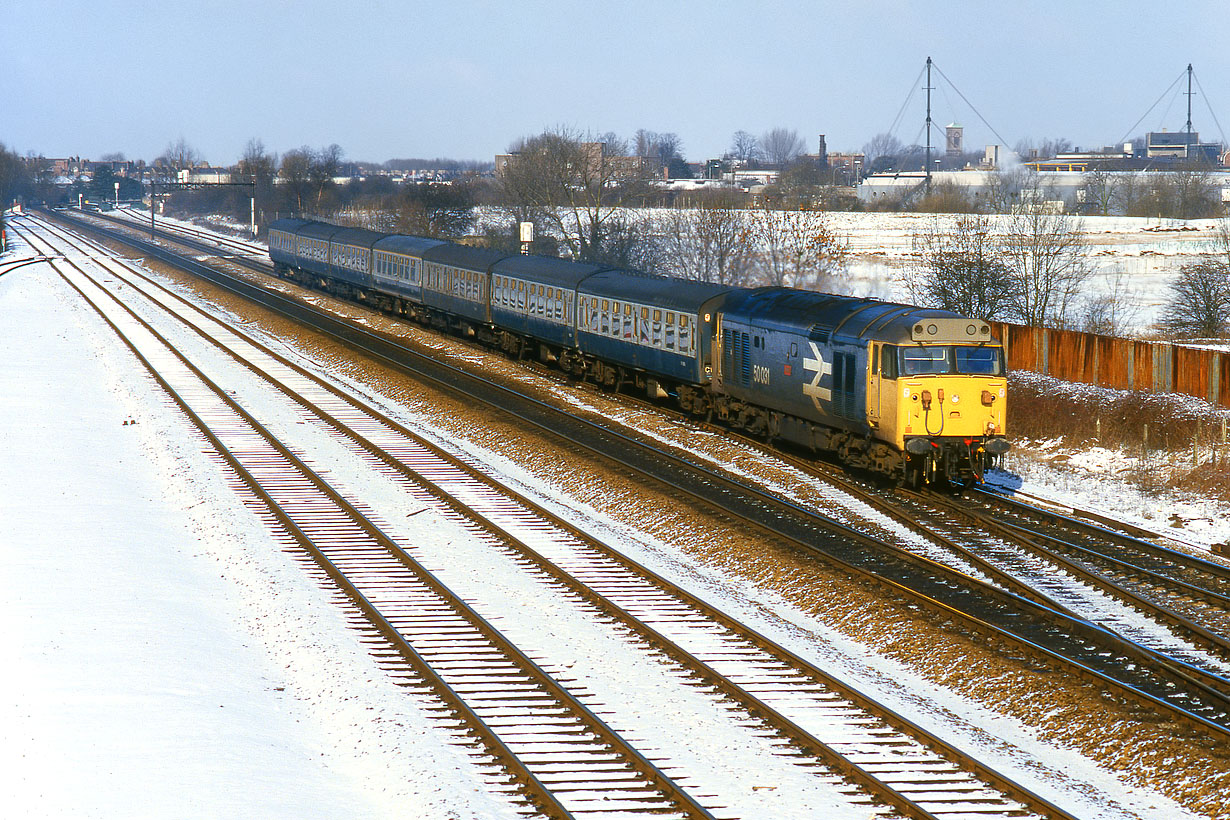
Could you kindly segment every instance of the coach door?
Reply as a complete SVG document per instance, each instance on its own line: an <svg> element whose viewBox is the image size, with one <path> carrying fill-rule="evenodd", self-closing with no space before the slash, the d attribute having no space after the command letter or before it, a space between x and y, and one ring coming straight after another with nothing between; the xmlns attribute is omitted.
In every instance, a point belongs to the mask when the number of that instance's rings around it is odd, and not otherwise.
<svg viewBox="0 0 1230 820"><path fill-rule="evenodd" d="M879 427L881 414L880 394L881 390L881 380L879 355L880 345L871 342L867 349L868 361L867 374L868 372L866 410L868 422L873 429Z"/></svg>

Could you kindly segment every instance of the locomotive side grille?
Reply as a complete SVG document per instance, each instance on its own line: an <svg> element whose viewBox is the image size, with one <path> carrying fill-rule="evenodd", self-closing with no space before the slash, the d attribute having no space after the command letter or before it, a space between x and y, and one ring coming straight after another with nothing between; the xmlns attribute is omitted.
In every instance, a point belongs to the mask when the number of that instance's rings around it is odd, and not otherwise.
<svg viewBox="0 0 1230 820"><path fill-rule="evenodd" d="M728 380L742 387L750 387L752 382L752 365L750 353L750 338L748 333L735 330L729 330L724 333L723 338L724 371L727 375Z"/></svg>

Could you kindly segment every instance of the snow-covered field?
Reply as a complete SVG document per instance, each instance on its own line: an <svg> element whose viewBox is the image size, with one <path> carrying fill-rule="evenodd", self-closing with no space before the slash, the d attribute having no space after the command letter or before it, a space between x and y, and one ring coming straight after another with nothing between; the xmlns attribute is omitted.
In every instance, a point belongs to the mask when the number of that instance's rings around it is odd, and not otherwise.
<svg viewBox="0 0 1230 820"><path fill-rule="evenodd" d="M1088 243L1088 260L1093 272L1083 294L1087 297L1114 296L1121 304L1120 312L1127 333L1148 334L1159 317L1160 309L1167 299L1169 285L1182 266L1198 260L1202 255L1216 252L1217 220L1177 220L1140 217L1089 216L1077 218ZM836 292L895 301L913 302L908 285L912 265L917 261L917 237L956 218L950 215L867 212L817 212L812 216L843 240L849 249L846 273L832 285ZM480 210L479 226L502 224L508 217L492 210ZM995 215L988 217L993 230L1010 217Z"/></svg>
<svg viewBox="0 0 1230 820"><path fill-rule="evenodd" d="M17 246L0 264L0 481L0 641L9 664L0 687L0 765L5 817L503 817L509 809L489 794L463 754L376 668L327 596L288 558L258 519L239 504L180 418L96 318L45 264L3 272L30 251ZM1147 527L1180 509L1193 520L1185 535L1206 544L1230 537L1223 510L1205 501L1142 494L1103 475L1106 456L1091 452L1083 467L1057 470L1030 461L1013 464L1026 490L1083 506L1131 512ZM1113 804L1082 803L1088 817L1189 817L1166 798L1129 786L1075 754L1049 762L1072 778L1067 789L1111 796ZM980 733L1026 743L1019 727L950 695L894 690L896 669L885 663L883 698L901 705L967 714ZM743 595L747 580L732 580Z"/></svg>
<svg viewBox="0 0 1230 820"><path fill-rule="evenodd" d="M1094 272L1086 292L1087 296L1113 295L1128 307L1123 314L1132 333L1146 333L1157 320L1170 283L1183 265L1198 260L1202 254L1214 253L1218 222L1214 220L1175 220L1138 217L1079 216L1089 246L1088 257ZM915 256L915 237L925 232L933 220L951 218L926 214L833 213L824 215L831 229L847 239L850 249L848 290L854 294L911 302L905 280ZM991 216L992 227L1007 217Z"/></svg>

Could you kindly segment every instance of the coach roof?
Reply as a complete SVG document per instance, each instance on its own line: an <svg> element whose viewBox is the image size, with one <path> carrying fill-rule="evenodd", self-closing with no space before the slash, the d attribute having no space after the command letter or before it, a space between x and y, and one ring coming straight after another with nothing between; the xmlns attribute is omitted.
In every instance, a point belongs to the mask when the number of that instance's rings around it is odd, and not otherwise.
<svg viewBox="0 0 1230 820"><path fill-rule="evenodd" d="M362 228L339 228L331 237L331 242L369 248L377 241L385 236L385 234Z"/></svg>
<svg viewBox="0 0 1230 820"><path fill-rule="evenodd" d="M731 286L614 270L600 271L585 279L579 286L580 292L623 301L631 301L686 312L697 313L705 302L735 289Z"/></svg>
<svg viewBox="0 0 1230 820"><path fill-rule="evenodd" d="M492 269L493 274L503 275L569 289L575 289L580 282L598 271L607 270L609 266L573 262L559 258L527 255L522 254L508 257L498 262Z"/></svg>
<svg viewBox="0 0 1230 820"><path fill-rule="evenodd" d="M386 235L374 244L375 250L414 256L421 256L426 250L449 243L443 240L407 235Z"/></svg>
<svg viewBox="0 0 1230 820"><path fill-rule="evenodd" d="M508 256L506 253L485 248L480 248L450 243L427 249L422 255L423 260L475 271L487 272L492 264Z"/></svg>

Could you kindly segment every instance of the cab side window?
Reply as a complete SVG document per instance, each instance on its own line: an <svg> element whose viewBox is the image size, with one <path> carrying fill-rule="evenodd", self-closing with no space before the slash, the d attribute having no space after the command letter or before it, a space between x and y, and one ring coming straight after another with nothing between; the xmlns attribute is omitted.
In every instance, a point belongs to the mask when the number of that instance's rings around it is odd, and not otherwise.
<svg viewBox="0 0 1230 820"><path fill-rule="evenodd" d="M894 380L898 378L897 354L897 346L885 345L881 347L881 378Z"/></svg>

